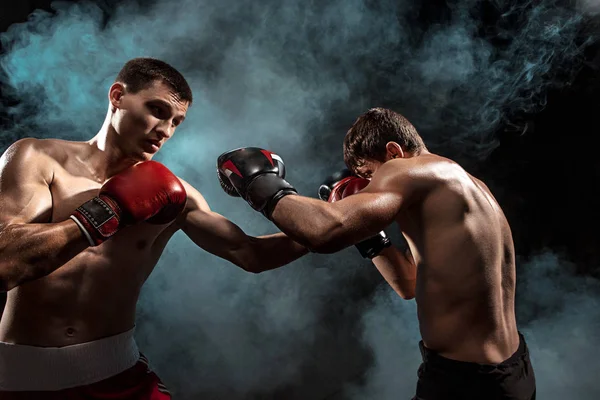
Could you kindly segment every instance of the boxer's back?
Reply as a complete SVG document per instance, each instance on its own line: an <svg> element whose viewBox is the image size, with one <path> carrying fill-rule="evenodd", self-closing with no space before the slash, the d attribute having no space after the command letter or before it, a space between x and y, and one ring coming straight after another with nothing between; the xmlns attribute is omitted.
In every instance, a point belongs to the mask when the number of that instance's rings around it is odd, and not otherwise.
<svg viewBox="0 0 600 400"><path fill-rule="evenodd" d="M425 346L437 351L445 357L465 361L488 363L498 363L508 358L517 348L519 342L514 312L515 275L514 248L509 225L501 209L485 185L465 172L460 166L449 160L430 154L418 156L420 167L430 182L432 176L434 183L424 197L400 216L398 221L412 247L418 266L416 298L421 332Z"/></svg>

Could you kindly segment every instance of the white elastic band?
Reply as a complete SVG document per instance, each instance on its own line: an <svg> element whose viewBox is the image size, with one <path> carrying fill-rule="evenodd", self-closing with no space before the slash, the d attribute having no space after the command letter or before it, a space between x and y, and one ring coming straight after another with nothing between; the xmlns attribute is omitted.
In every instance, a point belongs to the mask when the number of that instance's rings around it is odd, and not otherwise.
<svg viewBox="0 0 600 400"><path fill-rule="evenodd" d="M91 342L62 347L48 348L5 343L0 341L0 391L53 391L83 386L102 381L118 374L134 366L141 357L133 335L134 329L123 333Z"/></svg>
<svg viewBox="0 0 600 400"><path fill-rule="evenodd" d="M87 239L90 244L90 246L96 246L96 244L93 240L88 231L86 230L78 219L72 215L69 218L73 220L78 226L82 232L83 234Z"/></svg>

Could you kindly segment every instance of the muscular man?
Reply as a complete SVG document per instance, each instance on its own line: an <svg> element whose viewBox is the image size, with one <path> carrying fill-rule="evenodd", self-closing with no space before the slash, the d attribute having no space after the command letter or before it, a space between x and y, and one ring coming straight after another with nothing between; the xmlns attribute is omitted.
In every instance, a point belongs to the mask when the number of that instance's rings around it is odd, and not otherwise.
<svg viewBox="0 0 600 400"><path fill-rule="evenodd" d="M535 379L524 337L517 330L514 305L515 289L515 256L510 227L499 205L485 184L469 174L455 162L429 152L412 124L402 116L390 110L377 108L360 115L344 139L344 157L347 167L358 176L350 177L333 184L335 201L325 202L298 195L291 185L262 166L264 156L248 148L222 154L218 162L220 173L229 176L228 183L252 206L270 219L286 234L315 252L332 253L355 243L376 238L383 229L395 221L409 244L409 251L401 256L380 237L371 256L388 282L405 298L415 295L422 340L419 344L423 358L419 371L415 399L478 399L502 399L523 400L535 398ZM241 158L245 167L233 175L226 160ZM416 280L413 265L417 268Z"/></svg>
<svg viewBox="0 0 600 400"><path fill-rule="evenodd" d="M238 226L211 210L200 193L161 164L151 160L183 121L192 100L191 90L182 75L171 66L159 60L140 58L126 62L108 93L108 110L104 124L96 136L85 142L54 140L23 139L11 145L0 160L0 290L8 292L8 299L0 324L0 399L169 399L170 395L156 375L148 369L147 361L139 352L133 337L136 306L141 287L150 274L172 235L180 229L200 247L250 272L259 272L286 264L306 253L305 248L281 234L255 238L247 236Z"/></svg>

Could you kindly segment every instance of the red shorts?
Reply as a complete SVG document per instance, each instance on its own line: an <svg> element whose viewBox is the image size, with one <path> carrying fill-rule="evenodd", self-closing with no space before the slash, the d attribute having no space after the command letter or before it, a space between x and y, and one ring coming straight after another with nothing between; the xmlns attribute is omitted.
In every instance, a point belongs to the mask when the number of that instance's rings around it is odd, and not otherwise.
<svg viewBox="0 0 600 400"><path fill-rule="evenodd" d="M171 400L171 395L155 373L149 368L147 359L144 355L140 355L140 359L134 366L115 376L99 382L84 386L55 391L38 391L0 392L0 400L123 400Z"/></svg>

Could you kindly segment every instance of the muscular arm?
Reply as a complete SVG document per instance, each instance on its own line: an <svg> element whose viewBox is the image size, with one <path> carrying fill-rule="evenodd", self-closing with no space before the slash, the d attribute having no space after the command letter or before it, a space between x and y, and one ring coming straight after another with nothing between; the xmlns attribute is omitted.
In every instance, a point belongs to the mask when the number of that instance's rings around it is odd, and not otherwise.
<svg viewBox="0 0 600 400"><path fill-rule="evenodd" d="M235 224L219 214L212 211L201 194L190 185L182 180L188 195L188 204L185 212L178 221L180 227L192 241L205 250L230 262L249 272L257 273L277 268L289 263L308 253L308 250L282 233L257 237L248 236Z"/></svg>
<svg viewBox="0 0 600 400"><path fill-rule="evenodd" d="M408 168L391 161L382 165L366 188L358 193L333 203L329 203L302 196L286 196L278 202L272 215L272 219L281 230L293 239L318 253L333 253L378 233L393 222L403 206L409 203L416 194L418 186L408 172ZM406 163L411 161L398 161Z"/></svg>
<svg viewBox="0 0 600 400"><path fill-rule="evenodd" d="M409 248L403 251L393 246L383 250L379 255L372 260L374 264L387 282L402 298L407 300L415 297L416 279L417 268Z"/></svg>
<svg viewBox="0 0 600 400"><path fill-rule="evenodd" d="M36 149L36 139L26 139L13 144L0 159L0 291L7 291L26 282L46 276L64 264L87 247L88 243L74 221L70 220L58 223L41 223L50 219L52 208L52 197L50 191L51 173L48 169L46 160Z"/></svg>

